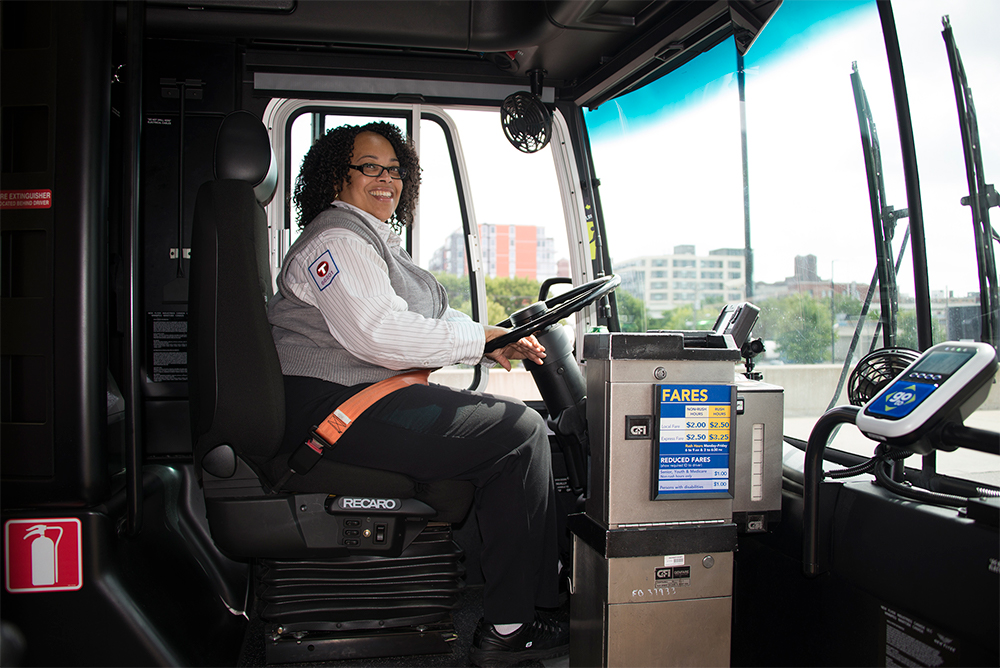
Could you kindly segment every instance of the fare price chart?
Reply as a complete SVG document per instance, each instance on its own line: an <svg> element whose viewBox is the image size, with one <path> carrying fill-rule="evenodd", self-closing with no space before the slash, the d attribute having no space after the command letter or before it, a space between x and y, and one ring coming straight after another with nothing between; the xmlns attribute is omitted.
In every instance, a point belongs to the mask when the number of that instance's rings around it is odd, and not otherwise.
<svg viewBox="0 0 1000 668"><path fill-rule="evenodd" d="M676 498L681 495L730 497L730 448L733 430L735 388L731 385L685 385L657 385L658 427L655 498Z"/></svg>

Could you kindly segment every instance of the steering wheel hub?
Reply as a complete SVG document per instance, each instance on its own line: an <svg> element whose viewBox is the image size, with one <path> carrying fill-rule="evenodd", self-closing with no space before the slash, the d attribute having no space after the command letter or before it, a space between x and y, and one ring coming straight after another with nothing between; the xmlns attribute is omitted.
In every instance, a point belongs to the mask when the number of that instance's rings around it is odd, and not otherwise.
<svg viewBox="0 0 1000 668"><path fill-rule="evenodd" d="M548 309L545 302L536 302L517 311L510 315L510 320L513 326L519 326L529 322L534 319L540 317L546 313Z"/></svg>

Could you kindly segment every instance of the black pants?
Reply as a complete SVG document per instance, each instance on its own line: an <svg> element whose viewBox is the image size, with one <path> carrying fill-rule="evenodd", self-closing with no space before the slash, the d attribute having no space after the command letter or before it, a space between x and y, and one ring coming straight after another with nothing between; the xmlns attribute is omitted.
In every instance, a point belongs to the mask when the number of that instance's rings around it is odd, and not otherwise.
<svg viewBox="0 0 1000 668"><path fill-rule="evenodd" d="M525 623L533 621L535 607L556 607L558 594L557 567L558 553L557 512L547 431L542 416L519 401L437 385L415 385L396 391L373 405L354 421L333 450L324 455L324 460L401 473L419 482L454 479L470 481L476 488L474 505L483 541L481 561L484 577L484 618L491 623ZM286 376L286 453L303 441L311 428L362 386L350 388L312 378ZM324 486L324 466L320 465L291 483L302 491L336 491Z"/></svg>

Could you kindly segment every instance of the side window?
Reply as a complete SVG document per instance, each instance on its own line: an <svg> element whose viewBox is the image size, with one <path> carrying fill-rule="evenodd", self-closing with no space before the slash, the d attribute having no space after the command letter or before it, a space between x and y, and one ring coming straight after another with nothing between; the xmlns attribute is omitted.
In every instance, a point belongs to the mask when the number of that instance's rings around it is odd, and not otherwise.
<svg viewBox="0 0 1000 668"><path fill-rule="evenodd" d="M479 262L483 279L477 290L484 290L487 323L494 324L507 318L510 313L538 300L541 284L548 278L571 276L565 216L551 146L533 154L522 153L511 145L502 132L498 109L447 109L446 114L454 125L461 142L464 165L470 187L467 197L472 206L469 213L477 228ZM459 210L457 202L451 204L428 186L440 177L434 172L451 173L446 165L432 161L433 156L445 153L428 153L439 135L429 125L445 126L425 119L421 129L421 158L423 170L420 221L420 247L430 251L429 255L422 253L420 263L429 268L448 288L457 309L464 310L465 296L452 293L452 284L469 285L461 279L461 272L469 273L468 251L460 221L450 212ZM490 372L486 391L525 400L541 400L531 375L518 361L510 373L498 368Z"/></svg>
<svg viewBox="0 0 1000 668"><path fill-rule="evenodd" d="M433 273L448 291L450 306L480 322L497 323L514 311L537 300L540 286L547 278L571 276L565 218L551 146L535 154L523 154L509 144L502 133L497 109L482 110L399 106L383 109L338 108L333 104L287 101L285 130L275 149L284 159L283 189L289 201L272 204L268 213L274 227L274 269L298 234L298 212L290 198L300 164L313 142L329 130L343 124L362 124L378 120L397 124L416 144L421 160L421 190L414 226L404 234L404 243L416 262ZM489 375L487 391L528 400L541 399L529 374L518 362L511 374L498 369ZM432 381L455 387L481 387L481 368L457 365L434 372ZM281 127L281 113L271 112L272 128ZM419 112L419 126L413 123Z"/></svg>
<svg viewBox="0 0 1000 668"><path fill-rule="evenodd" d="M460 209L458 191L460 180L452 166L456 161L451 158L444 130L433 122L421 121L417 135L413 131L413 110L404 106L393 109L359 113L353 109L344 110L310 106L293 116L287 130L286 192L289 200L286 205L287 230L277 230L276 236L280 250L276 255L276 264L299 235L299 213L291 196L300 165L312 144L330 130L345 124L362 125L377 121L392 123L413 139L421 159L421 195L413 228L402 232L404 246L419 265L427 269L442 229L463 229L463 216ZM471 296L473 276L467 271L462 271L455 280L443 282L448 290L450 304L476 320L476 312ZM435 372L433 382L462 388L477 386L481 373L479 369L457 365ZM433 222L426 225L421 222L422 215L429 207L434 213L428 218Z"/></svg>

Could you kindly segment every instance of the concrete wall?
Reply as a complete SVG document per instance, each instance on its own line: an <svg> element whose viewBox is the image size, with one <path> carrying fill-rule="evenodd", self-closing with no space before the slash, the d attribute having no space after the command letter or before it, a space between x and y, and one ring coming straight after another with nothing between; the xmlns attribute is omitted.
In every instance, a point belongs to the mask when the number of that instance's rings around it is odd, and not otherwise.
<svg viewBox="0 0 1000 668"><path fill-rule="evenodd" d="M755 368L763 374L764 381L784 388L785 417L819 416L826 411L841 374L841 365L818 364L814 365L762 365ZM517 397L523 400L542 400L530 374L522 368L517 368L509 373L498 367L489 372L489 381L486 391L492 394ZM432 377L433 382L462 387L469 382L470 375L469 371L456 371L448 370L435 373ZM981 410L1000 410L1000 385L995 381L988 397ZM835 405L848 405L849 401L847 397L849 372L844 383L844 387ZM743 367L739 364L736 371L742 371Z"/></svg>
<svg viewBox="0 0 1000 668"><path fill-rule="evenodd" d="M816 365L789 365L759 366L755 369L763 373L763 381L784 387L785 417L818 416L826 411L841 374L842 365L818 364ZM986 402L981 406L980 410L1000 410L1000 386L995 378ZM845 378L844 385L835 405L849 405L847 390L852 367Z"/></svg>

